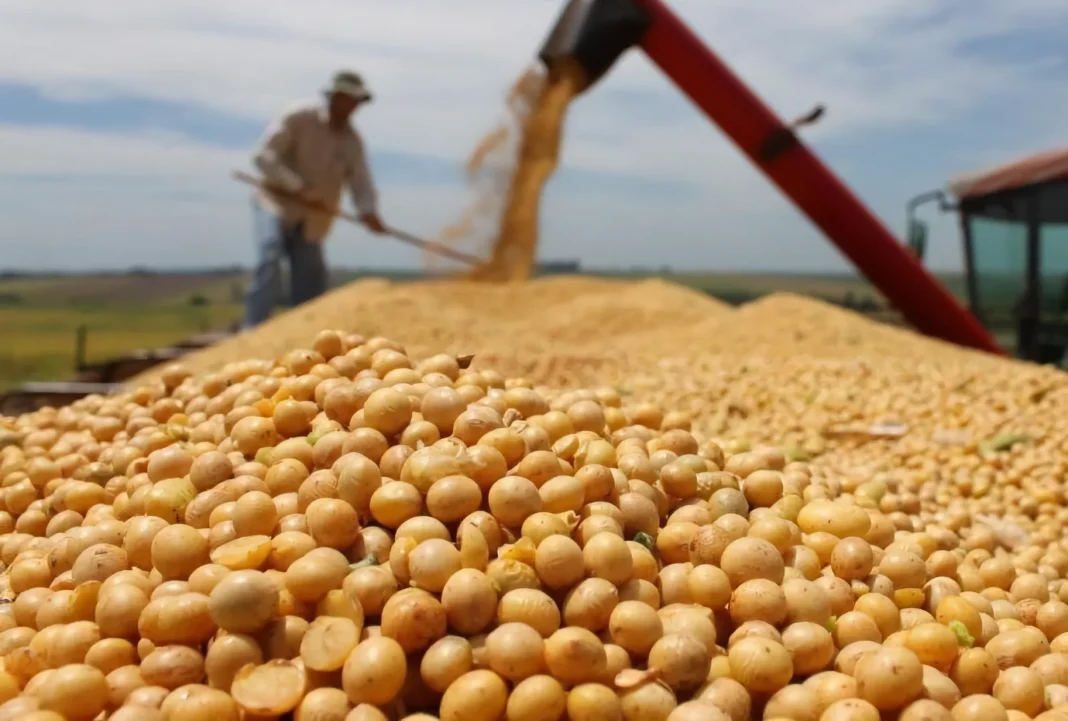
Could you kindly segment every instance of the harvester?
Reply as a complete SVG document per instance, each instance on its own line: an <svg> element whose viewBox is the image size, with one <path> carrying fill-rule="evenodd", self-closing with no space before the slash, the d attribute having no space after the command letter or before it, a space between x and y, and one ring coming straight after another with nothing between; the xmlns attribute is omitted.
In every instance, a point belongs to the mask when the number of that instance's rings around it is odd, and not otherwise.
<svg viewBox="0 0 1068 721"><path fill-rule="evenodd" d="M944 213L957 213L963 244L964 290L971 311L995 336L1001 346L1019 357L1039 363L1062 363L1068 344L1068 148L1028 156L984 171L965 174L951 179L945 188L918 195L908 203L908 244L916 258L923 260L928 243L928 225L917 217L918 208L933 203Z"/></svg>

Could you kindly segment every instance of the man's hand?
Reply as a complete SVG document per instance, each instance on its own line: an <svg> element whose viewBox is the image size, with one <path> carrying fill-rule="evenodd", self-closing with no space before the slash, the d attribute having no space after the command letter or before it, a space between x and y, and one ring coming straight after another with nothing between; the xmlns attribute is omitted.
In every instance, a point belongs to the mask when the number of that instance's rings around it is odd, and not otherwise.
<svg viewBox="0 0 1068 721"><path fill-rule="evenodd" d="M382 234L386 232L386 227L382 221L376 213L365 213L359 216L360 222L371 232L375 234Z"/></svg>

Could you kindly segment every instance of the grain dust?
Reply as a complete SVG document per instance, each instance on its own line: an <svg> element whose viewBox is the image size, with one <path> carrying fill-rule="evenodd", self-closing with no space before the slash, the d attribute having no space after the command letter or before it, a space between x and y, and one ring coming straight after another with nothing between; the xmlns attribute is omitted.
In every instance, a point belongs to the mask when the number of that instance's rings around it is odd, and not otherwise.
<svg viewBox="0 0 1068 721"><path fill-rule="evenodd" d="M584 72L576 63L565 61L553 66L546 74L538 68L530 68L519 77L507 96L507 119L481 139L467 162L466 173L472 199L455 222L446 227L438 238L438 242L486 259L487 263L469 272L469 279L496 282L512 282L526 279L532 275L536 264L540 201L545 186L558 165L564 122L569 105L585 86ZM424 260L429 271L441 271L441 261L427 256Z"/></svg>
<svg viewBox="0 0 1068 721"><path fill-rule="evenodd" d="M530 66L518 77L506 96L504 120L478 142L465 164L465 176L470 198L459 217L443 229L436 239L438 243L477 257L488 258L492 256L492 247L499 234L499 227L516 168L517 152L527 119L533 111L544 88L545 76L539 66ZM435 253L423 253L424 267L432 274L446 273L455 269Z"/></svg>

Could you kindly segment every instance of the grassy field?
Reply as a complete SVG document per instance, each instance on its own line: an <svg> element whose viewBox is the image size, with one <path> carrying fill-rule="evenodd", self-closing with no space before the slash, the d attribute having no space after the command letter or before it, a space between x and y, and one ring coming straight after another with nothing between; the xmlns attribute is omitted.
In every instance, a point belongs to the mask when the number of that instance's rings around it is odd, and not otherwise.
<svg viewBox="0 0 1068 721"><path fill-rule="evenodd" d="M91 363L108 360L133 350L159 348L204 331L226 329L241 319L241 294L247 278L238 270L196 273L148 273L0 279L0 390L29 381L64 380L75 377L75 337L80 325L87 329L86 360ZM868 283L856 277L828 275L681 273L664 277L737 303L774 292L794 292L839 301L849 295L858 301L880 298ZM333 285L341 285L362 275L343 270L334 272ZM402 280L414 277L410 274L377 272L370 274ZM639 278L653 273L604 273L596 274ZM944 279L953 291L959 284L958 278Z"/></svg>
<svg viewBox="0 0 1068 721"><path fill-rule="evenodd" d="M77 328L84 325L87 330L86 361L90 363L104 361L137 349L150 349L166 346L203 331L227 327L240 317L240 305L222 305L195 307L172 302L161 301L145 303L62 306L53 305L0 307L0 389L25 382L69 379L75 376L75 341Z"/></svg>

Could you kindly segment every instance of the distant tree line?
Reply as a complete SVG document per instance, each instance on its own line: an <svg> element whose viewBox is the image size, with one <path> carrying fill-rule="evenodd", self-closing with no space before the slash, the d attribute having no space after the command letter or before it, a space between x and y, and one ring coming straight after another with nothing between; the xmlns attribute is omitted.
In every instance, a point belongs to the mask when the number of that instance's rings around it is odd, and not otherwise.
<svg viewBox="0 0 1068 721"><path fill-rule="evenodd" d="M859 313L874 313L886 310L888 306L869 295L859 296L850 290L843 295L805 294L823 302L844 307ZM730 305L739 306L756 300L768 294L763 292L739 291L704 291L709 295Z"/></svg>
<svg viewBox="0 0 1068 721"><path fill-rule="evenodd" d="M133 276L174 276L179 275L226 276L242 274L248 271L245 267L236 265L198 268L150 268L142 266L136 266L123 270L99 270L59 271L0 270L0 280L39 279L73 277L110 277Z"/></svg>

